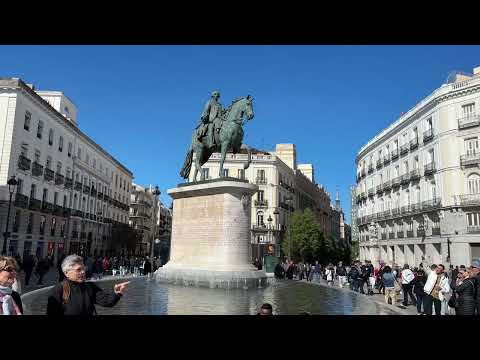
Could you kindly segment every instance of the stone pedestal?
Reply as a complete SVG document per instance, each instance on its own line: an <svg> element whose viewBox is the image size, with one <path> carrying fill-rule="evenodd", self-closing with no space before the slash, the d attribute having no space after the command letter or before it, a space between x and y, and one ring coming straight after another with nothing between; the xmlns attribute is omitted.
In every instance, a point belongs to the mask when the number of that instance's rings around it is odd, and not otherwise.
<svg viewBox="0 0 480 360"><path fill-rule="evenodd" d="M170 261L155 273L157 281L193 286L229 288L245 287L249 288L266 285L266 275L264 271L258 271L250 262L251 222L251 196L258 191L258 187L245 181L234 178L224 178L194 183L181 184L176 188L168 190L168 194L173 198L173 211Z"/></svg>

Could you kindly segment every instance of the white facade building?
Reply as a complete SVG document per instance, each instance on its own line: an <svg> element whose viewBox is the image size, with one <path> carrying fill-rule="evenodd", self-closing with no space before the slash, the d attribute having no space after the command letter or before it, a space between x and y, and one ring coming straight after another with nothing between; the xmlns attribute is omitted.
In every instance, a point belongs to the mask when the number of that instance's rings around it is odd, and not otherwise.
<svg viewBox="0 0 480 360"><path fill-rule="evenodd" d="M442 263L446 265L469 265L472 259L480 257L480 152L478 138L480 134L480 68L476 68L473 75L452 74L449 80L361 148L356 158L357 170L357 181L356 198L358 206L357 222L360 234L360 259L383 260L390 263L417 265L421 263Z"/></svg>
<svg viewBox="0 0 480 360"><path fill-rule="evenodd" d="M136 253L139 254L149 254L149 250L152 243L157 237L155 234L157 231L157 221L159 214L159 206L158 195L154 195L155 189L154 185L149 185L149 187L143 187L133 183L132 188L130 207L130 216L129 225L141 235L139 239L138 238Z"/></svg>
<svg viewBox="0 0 480 360"><path fill-rule="evenodd" d="M9 191L6 182L13 176L19 181L12 204L9 230L8 249L9 254L33 254L42 257L48 254L56 255L58 251L69 253L99 253L108 249L112 226L118 223L128 223L128 215L131 179L134 175L77 127L77 109L71 100L60 91L35 91L33 87L16 78L2 78L0 82L0 195L1 204L0 229L5 230Z"/></svg>
<svg viewBox="0 0 480 360"><path fill-rule="evenodd" d="M330 207L330 197L323 188L318 186L314 181L314 173L312 164L296 164L296 150L294 144L277 144L275 151L269 152L253 150L252 155L252 163L247 170L242 169L247 159L247 153L234 154L228 153L225 160L224 167L225 176L238 178L246 180L259 186L259 191L252 197L252 254L252 259L261 258L268 252L276 256L280 256L280 245L294 210L310 207L316 216L326 235L330 235L331 218ZM218 179L220 163L220 154L214 153L202 168L206 179ZM193 180L193 168L191 169L189 182Z"/></svg>

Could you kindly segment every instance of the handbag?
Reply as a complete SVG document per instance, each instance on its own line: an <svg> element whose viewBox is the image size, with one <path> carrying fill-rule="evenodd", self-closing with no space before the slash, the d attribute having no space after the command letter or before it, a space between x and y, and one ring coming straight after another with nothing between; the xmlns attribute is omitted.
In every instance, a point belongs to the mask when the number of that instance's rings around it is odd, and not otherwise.
<svg viewBox="0 0 480 360"><path fill-rule="evenodd" d="M398 295L400 293L402 288L397 279L395 279L394 284L395 291Z"/></svg>
<svg viewBox="0 0 480 360"><path fill-rule="evenodd" d="M458 304L458 300L456 295L455 292L454 292L448 301L448 306L452 308L457 308Z"/></svg>

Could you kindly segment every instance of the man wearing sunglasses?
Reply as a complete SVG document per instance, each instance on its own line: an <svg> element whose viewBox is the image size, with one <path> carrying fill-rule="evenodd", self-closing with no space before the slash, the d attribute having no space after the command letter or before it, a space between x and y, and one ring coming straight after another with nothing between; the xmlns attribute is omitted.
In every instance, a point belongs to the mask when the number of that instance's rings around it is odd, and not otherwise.
<svg viewBox="0 0 480 360"><path fill-rule="evenodd" d="M11 288L16 280L18 265L13 257L0 256L0 315L23 315L23 310L22 303L19 294Z"/></svg>

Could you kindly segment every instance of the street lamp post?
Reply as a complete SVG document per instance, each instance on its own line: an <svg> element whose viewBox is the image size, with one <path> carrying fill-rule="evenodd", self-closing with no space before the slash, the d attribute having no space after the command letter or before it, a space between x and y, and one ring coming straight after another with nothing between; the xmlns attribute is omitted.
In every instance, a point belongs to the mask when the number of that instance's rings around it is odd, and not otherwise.
<svg viewBox="0 0 480 360"><path fill-rule="evenodd" d="M288 233L289 240L288 243L288 259L291 260L291 241L292 243L291 234L291 216L289 216ZM293 199L291 197L287 197L285 200L289 206L292 202L293 204ZM290 211L290 210L291 209L287 210Z"/></svg>
<svg viewBox="0 0 480 360"><path fill-rule="evenodd" d="M100 228L101 224L100 222L100 218L102 214L102 212L103 211L99 210L97 212L97 225L98 223L97 231L97 235L95 240L94 251L98 250L97 249L98 243L97 237L98 239L100 235ZM103 238L101 242L102 244L101 248L102 247L103 249Z"/></svg>
<svg viewBox="0 0 480 360"><path fill-rule="evenodd" d="M151 241L151 243L150 260L153 261L154 255L154 243L156 236L157 238L156 227L157 221L156 210L158 201L158 197L161 193L159 189L158 184L153 191L152 193L154 196L154 201L153 228L154 229L153 234Z"/></svg>
<svg viewBox="0 0 480 360"><path fill-rule="evenodd" d="M8 180L7 185L8 183L8 189L10 194L7 214L6 225L4 235L4 241L2 251L2 255L6 255L7 249L7 245L9 234L8 230L9 226L10 213L11 207L12 197L16 187L18 183L13 174L12 177Z"/></svg>

